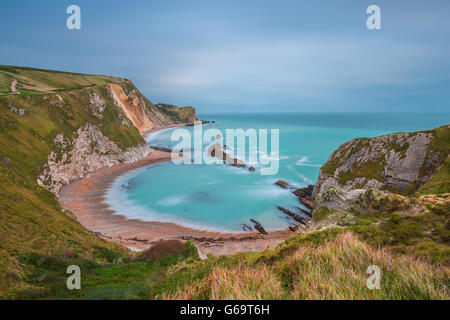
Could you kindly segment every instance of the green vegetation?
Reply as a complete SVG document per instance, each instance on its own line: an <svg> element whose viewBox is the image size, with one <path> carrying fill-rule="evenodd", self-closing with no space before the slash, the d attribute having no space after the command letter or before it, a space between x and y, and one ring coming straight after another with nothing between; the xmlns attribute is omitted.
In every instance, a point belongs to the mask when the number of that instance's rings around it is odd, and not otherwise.
<svg viewBox="0 0 450 320"><path fill-rule="evenodd" d="M319 222L325 219L331 215L332 214L334 214L334 211L331 210L326 207L322 207L320 208L314 212L314 216L313 218L315 222Z"/></svg>
<svg viewBox="0 0 450 320"><path fill-rule="evenodd" d="M384 142L383 151L380 155L378 150L374 150L369 138L357 138L340 146L333 154L330 160L327 161L321 169L322 174L332 178L336 173L336 170L342 166L356 154L364 149L366 154L376 153L377 157L368 161L355 161L349 168L338 173L337 178L340 185L343 186L350 182L354 182L358 178L363 178L363 181L353 186L355 188L361 188L371 179L377 180L382 183L385 183L384 170L386 163L386 156L390 151L394 151L398 154L400 159L405 158L407 150L410 147L408 142L399 140L397 136L393 136L389 142ZM450 167L448 158L450 153L450 129L448 124L432 130L409 133L409 137L422 133L429 133L433 134L433 138L427 149L425 159L423 165L419 171L419 178L426 177L433 177L423 186L418 182L412 183L404 190L394 190L387 187L390 191L410 195L419 192L419 194L435 193L444 193L448 192L450 186L449 175Z"/></svg>
<svg viewBox="0 0 450 320"><path fill-rule="evenodd" d="M434 160L437 162L443 162L443 163L432 176L430 180L425 183L418 191L418 194L422 195L427 194L442 194L449 193L450 187L450 161L449 157L450 153L450 133L449 126L447 125L434 129L434 137L427 151L427 158L431 158L431 154L438 158ZM430 175L431 170L434 169L433 163L430 163L429 166L421 169L420 176Z"/></svg>
<svg viewBox="0 0 450 320"><path fill-rule="evenodd" d="M196 120L196 115L195 110L192 106L180 107L175 106L168 104L157 104L156 106L160 111L164 113L170 117L180 119L182 123L192 123Z"/></svg>
<svg viewBox="0 0 450 320"><path fill-rule="evenodd" d="M412 255L434 264L450 266L450 227L449 223L450 203L437 205L429 205L429 208L421 214L414 215L405 213L382 214L384 213L360 215L362 214L355 214L355 218L354 225L349 226L349 230L353 231L363 240L374 246L389 246L393 252Z"/></svg>
<svg viewBox="0 0 450 320"><path fill-rule="evenodd" d="M360 164L356 163L348 170L344 172L339 172L339 182L341 185L345 185L347 181L353 181L355 178L362 177L366 178L366 180L374 179L384 183L384 180L381 174L384 168L385 164L384 158L380 158L373 161L364 162Z"/></svg>
<svg viewBox="0 0 450 320"><path fill-rule="evenodd" d="M112 82L128 87L133 86L129 80L102 76L85 75L28 68L0 66L0 90L8 91L13 77L18 80L18 89L26 94L0 96L0 185L0 269L0 297L8 297L24 286L29 286L23 281L28 271L28 265L18 258L26 254L57 255L68 250L81 257L92 259L100 247L106 248L117 254L123 254L127 249L115 244L106 242L81 226L69 212L64 212L54 195L38 185L36 181L51 151L57 151L53 142L57 134L62 133L66 139L73 139L77 130L87 123L97 126L103 134L118 145L123 150L145 142L135 127L122 124L124 116L109 96L106 84ZM95 92L107 102L101 119L95 117L89 108L90 97ZM55 89L66 89L75 87L78 89L46 93ZM24 115L18 113L19 108L25 110Z"/></svg>
<svg viewBox="0 0 450 320"><path fill-rule="evenodd" d="M8 66L0 66L0 91L6 92L10 92L11 83L15 78L18 82L16 88L23 95L34 93L46 93L59 90L78 89L95 86L102 86L111 83L123 84L129 82L125 79L115 78L114 77L95 75L90 75L58 71L40 69L24 67Z"/></svg>
<svg viewBox="0 0 450 320"><path fill-rule="evenodd" d="M19 258L32 270L26 275L27 288L18 292L15 298L100 299L449 299L450 295L448 284L449 278L448 268L431 264L410 255L395 254L387 248L378 248L361 241L346 229L332 228L324 231L294 236L275 248L261 253L243 253L232 256L210 257L203 261L199 259L195 246L188 242L185 252L165 255L156 260L147 260L144 253L136 256L124 255L113 263L106 262L108 256L99 251L96 260L73 256L56 255L46 256L33 254ZM80 266L82 273L82 290L67 290L66 285L67 274L63 271L72 263ZM369 265L378 265L382 271L381 290L369 290L366 286L367 275L366 270Z"/></svg>
<svg viewBox="0 0 450 320"><path fill-rule="evenodd" d="M418 190L418 194L422 195L431 194L435 194L439 195L444 194L449 192L450 188L450 159L447 157L444 162L427 183L426 183Z"/></svg>
<svg viewBox="0 0 450 320"><path fill-rule="evenodd" d="M181 263L188 264L194 264L199 261L196 247L189 242L183 246L183 251L175 254L170 252L170 248L156 260L150 260L145 257L146 252L135 256L125 253L119 254L105 247L95 246L94 258L87 258L73 254L61 253L49 255L42 255L33 253L19 257L19 260L27 266L29 270L25 278L28 287L16 293L15 298L30 299L60 299L64 298L79 299L142 299L155 298L164 291L165 287L171 287L172 283L162 283L168 269ZM68 290L66 286L67 275L66 270L69 265L76 265L80 267L82 279L82 290Z"/></svg>
<svg viewBox="0 0 450 320"><path fill-rule="evenodd" d="M135 89L130 81L111 77L75 74L27 68L0 66L0 91L8 92L12 78L17 79L20 95L0 95L0 189L0 298L55 299L325 299L450 299L450 272L449 267L450 247L449 202L448 129L438 128L428 152L437 151L440 157L447 157L445 162L411 200L428 207L424 212L403 212L395 195L387 202L370 192L368 199L375 213L338 212L322 207L315 212L313 222L317 228L309 233L298 233L276 247L260 253L242 253L230 256L215 257L210 255L207 260L201 260L195 247L190 241L183 245L173 242L163 242L140 254L133 254L124 247L105 241L83 228L69 212L64 212L53 194L37 185L36 181L59 133L70 139L81 126L89 122L96 126L122 149L141 144L143 140L136 128L123 124L123 115L108 95L106 85L111 82L118 83L128 94ZM163 106L154 106L148 101L149 110L156 116L159 112L183 122L192 115L194 110ZM66 285L68 265L80 265L82 276L82 290L68 290ZM366 285L367 269L371 265L378 265L382 271L381 290L369 290ZM352 168L350 173L373 179L383 164L382 160ZM107 101L101 119L94 116L87 107L94 92ZM321 170L332 173L339 164L339 159L330 162ZM367 139L358 139L354 151L366 143ZM20 115L11 108L25 109L25 115ZM392 145L400 153L404 146ZM336 188L330 191L337 194L341 191ZM344 175L343 180L354 178Z"/></svg>

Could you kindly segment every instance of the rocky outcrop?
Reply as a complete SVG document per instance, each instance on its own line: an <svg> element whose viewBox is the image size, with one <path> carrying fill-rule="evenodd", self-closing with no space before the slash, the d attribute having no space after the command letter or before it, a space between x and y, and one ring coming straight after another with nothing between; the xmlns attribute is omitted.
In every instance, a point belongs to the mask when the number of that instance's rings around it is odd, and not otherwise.
<svg viewBox="0 0 450 320"><path fill-rule="evenodd" d="M355 139L340 146L330 157L320 171L318 180L314 188L313 198L325 192L331 187L336 187L344 191L351 191L357 189L376 189L402 193L411 193L429 180L448 155L448 142L443 141L448 135L449 127L446 126L429 131L410 133L396 133L373 138L361 138ZM442 143L446 143L447 147L441 148Z"/></svg>
<svg viewBox="0 0 450 320"><path fill-rule="evenodd" d="M246 168L246 163L236 158L234 158L225 152L223 150L221 145L217 143L209 147L208 152L209 155L216 158L224 161L224 162L236 167Z"/></svg>
<svg viewBox="0 0 450 320"><path fill-rule="evenodd" d="M253 219L250 219L250 221L254 224L254 228L260 233L266 235L268 234L262 225L257 221Z"/></svg>
<svg viewBox="0 0 450 320"><path fill-rule="evenodd" d="M151 113L142 94L136 89L131 90L129 94L126 94L121 86L114 83L108 85L112 96L115 102L122 110L126 116L140 132L143 132L159 126L168 124L170 121L163 116L156 118Z"/></svg>
<svg viewBox="0 0 450 320"><path fill-rule="evenodd" d="M316 210L323 208L334 211L349 211L358 212L363 214L380 212L385 213L390 213L394 212L405 211L417 213L423 211L422 206L409 198L404 196L375 189L356 189L348 191L345 191L336 187L330 187L324 192L318 195L315 200L315 206Z"/></svg>
<svg viewBox="0 0 450 320"><path fill-rule="evenodd" d="M157 107L165 113L176 117L183 123L194 123L197 119L195 109L191 106L179 107L174 105L168 104L161 103L154 105ZM210 122L215 124L215 121ZM206 122L202 121L200 122L204 123Z"/></svg>
<svg viewBox="0 0 450 320"><path fill-rule="evenodd" d="M278 180L274 183L277 185L285 189L288 188L289 185L288 184L286 181L279 179L281 180Z"/></svg>
<svg viewBox="0 0 450 320"><path fill-rule="evenodd" d="M94 91L93 91L89 93L89 102L90 102L87 107L87 111L92 113L93 115L99 119L103 119L103 113L107 105L105 100L98 94ZM62 98L58 95L60 99L61 102Z"/></svg>
<svg viewBox="0 0 450 320"><path fill-rule="evenodd" d="M295 220L296 221L302 224L306 225L308 222L308 220L293 212L280 206L277 206L277 207L280 211L284 213Z"/></svg>
<svg viewBox="0 0 450 320"><path fill-rule="evenodd" d="M61 132L56 135L50 148L50 153L41 173L37 179L37 183L57 195L62 186L80 178L86 177L95 170L121 163L133 162L143 158L149 154L151 150L142 137L129 131L122 135L120 130L135 126L141 133L152 128L183 122L177 111L172 113L165 107L156 107L127 79L116 79L116 81L100 87L91 86L78 90L71 90L58 94L52 94L42 97L45 102L58 109L57 112L63 109L77 109L81 111L85 120L79 123L76 131L69 132L71 128L62 130L66 135ZM195 115L195 110L191 107L186 109L179 108L178 112L184 112L183 116ZM112 133L110 129L102 130L112 126L120 132ZM60 122L62 129L65 124ZM102 132L108 132L109 136Z"/></svg>
<svg viewBox="0 0 450 320"><path fill-rule="evenodd" d="M314 190L314 185L309 185L307 186L309 187L296 189L293 193L297 196L299 200L304 206L310 210L312 210L314 206L312 195ZM311 213L305 211L307 215Z"/></svg>
<svg viewBox="0 0 450 320"><path fill-rule="evenodd" d="M123 112L126 116L140 132L144 132L154 128L177 123L193 123L196 119L196 113L194 108L190 106L186 107L179 107L163 104L154 105L135 87L130 82L130 86L124 86L114 83L110 83L108 86L110 94L117 106L121 108Z"/></svg>
<svg viewBox="0 0 450 320"><path fill-rule="evenodd" d="M148 155L151 151L150 147L144 143L141 145L122 150L112 141L107 137L93 124L88 123L77 130L74 138L70 139L66 137L61 133L57 135L53 141L53 149L48 157L43 171L37 179L37 183L57 195L63 185L68 184L77 179L85 177L94 171L104 167L108 167L116 164L133 162L141 159Z"/></svg>

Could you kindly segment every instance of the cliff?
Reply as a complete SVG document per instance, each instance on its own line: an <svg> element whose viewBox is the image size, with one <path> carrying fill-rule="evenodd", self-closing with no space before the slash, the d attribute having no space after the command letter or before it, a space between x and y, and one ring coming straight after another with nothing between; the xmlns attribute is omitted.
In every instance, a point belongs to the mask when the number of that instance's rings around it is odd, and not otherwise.
<svg viewBox="0 0 450 320"><path fill-rule="evenodd" d="M439 172L448 171L449 165L448 160L450 148L450 126L445 126L428 131L409 133L396 133L373 138L357 138L342 145L332 153L328 160L320 170L318 180L314 187L313 196L315 197L325 192L331 187L336 187L344 191L349 191L357 189L366 189L370 188L408 195L413 193L424 187L431 178ZM434 185L448 190L449 182L444 180Z"/></svg>
<svg viewBox="0 0 450 320"><path fill-rule="evenodd" d="M1 289L10 287L24 277L24 264L19 261L19 257L31 253L52 253L70 249L80 254L92 257L101 254L94 246L122 251L120 247L102 240L83 228L73 217L62 211L55 197L62 186L76 179L81 178L102 167L139 160L152 152L139 132L169 124L186 122L187 117L196 117L194 108L179 109L186 114L181 117L170 108L156 107L127 79L18 67L0 66L0 139L2 147L0 151L0 225L0 275ZM12 94L10 87L14 80L18 91Z"/></svg>
<svg viewBox="0 0 450 320"><path fill-rule="evenodd" d="M195 117L195 110L191 107L174 112L172 107L155 106L127 79L90 75L84 75L26 68L8 67L0 67L0 80L6 84L13 78L20 93L16 95L2 95L2 103L13 115L18 127L23 126L29 127L28 134L32 129L34 137L45 141L45 148L48 155L37 177L37 183L57 195L62 186L83 177L100 168L120 163L136 161L148 155L151 151L139 133L165 125L185 122Z"/></svg>
<svg viewBox="0 0 450 320"><path fill-rule="evenodd" d="M321 169L318 180L313 190L314 202L313 221L309 230L323 230L333 228L345 228L359 235L363 240L379 245L390 246L395 252L408 253L444 265L448 265L450 249L448 239L448 215L450 208L450 126L446 125L432 130L409 133L396 133L374 138L361 138L350 141L340 146L330 157Z"/></svg>

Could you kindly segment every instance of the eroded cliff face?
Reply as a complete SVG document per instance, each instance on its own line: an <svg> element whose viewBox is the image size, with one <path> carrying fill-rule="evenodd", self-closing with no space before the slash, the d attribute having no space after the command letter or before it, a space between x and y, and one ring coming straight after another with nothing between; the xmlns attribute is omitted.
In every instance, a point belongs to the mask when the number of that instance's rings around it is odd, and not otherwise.
<svg viewBox="0 0 450 320"><path fill-rule="evenodd" d="M151 117L149 109L147 107L142 95L136 90L132 90L127 96L121 86L117 84L109 84L108 86L115 101L117 105L121 107L122 110L127 117L140 132L144 132L160 125L163 125L169 123L165 118L159 119Z"/></svg>
<svg viewBox="0 0 450 320"><path fill-rule="evenodd" d="M170 109L163 107L156 107L146 98L127 79L117 83L110 83L101 87L70 91L64 93L44 96L43 100L51 105L57 113L75 109L79 110L87 120L79 123L75 131L71 132L62 124L60 130L52 140L47 160L37 179L37 183L57 195L63 186L77 179L85 177L99 169L121 163L128 163L140 160L148 155L152 151L140 135L132 133L134 127L142 133L153 128L176 123L181 123L184 119L180 117ZM195 116L195 112L188 109L183 111ZM127 133L125 128L132 131ZM123 142L119 146L118 142Z"/></svg>
<svg viewBox="0 0 450 320"><path fill-rule="evenodd" d="M127 117L140 132L144 132L152 129L158 127L176 123L192 123L196 120L195 109L191 107L185 107L181 108L169 105L158 105L159 107L154 105L140 93L140 91L134 87L126 94L125 90L119 85L111 82L108 86L115 103L119 106Z"/></svg>
<svg viewBox="0 0 450 320"><path fill-rule="evenodd" d="M141 159L147 156L151 151L150 147L144 143L135 147L131 147L123 151L112 141L107 137L94 125L88 123L77 130L76 136L72 139L67 138L62 134L58 134L53 141L53 149L50 154L42 172L37 179L37 183L57 195L62 187L77 179L85 177L96 170L106 167L121 163L130 163Z"/></svg>
<svg viewBox="0 0 450 320"><path fill-rule="evenodd" d="M396 133L373 138L361 138L355 139L340 146L330 157L320 171L318 180L315 186L313 194L314 198L324 193L331 187L336 187L344 191L350 191L358 189L375 189L406 194L410 194L426 183L443 163L448 156L449 142L445 140L450 130L448 125L431 131L410 133Z"/></svg>

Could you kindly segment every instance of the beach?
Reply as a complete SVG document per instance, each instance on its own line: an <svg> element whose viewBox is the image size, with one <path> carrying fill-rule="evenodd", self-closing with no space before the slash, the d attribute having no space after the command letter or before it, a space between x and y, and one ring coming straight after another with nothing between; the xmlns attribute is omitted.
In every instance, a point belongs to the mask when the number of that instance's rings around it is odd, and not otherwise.
<svg viewBox="0 0 450 320"><path fill-rule="evenodd" d="M116 178L130 171L140 168L154 165L171 160L171 153L155 150L142 160L128 164L122 164L103 168L95 172L88 177L75 181L63 187L60 193L60 201L64 209L71 211L82 225L104 239L124 245L135 251L145 250L153 244L165 240L175 239L183 241L194 240L201 252L205 254L212 254L216 256L249 251L261 251L274 246L293 234L291 231L285 230L269 232L267 236L256 232L238 233L225 233L197 230L185 227L172 223L143 221L134 219L127 219L123 216L123 212L113 212L105 201L105 195ZM153 129L141 134L145 137L153 132L186 124L178 124Z"/></svg>

